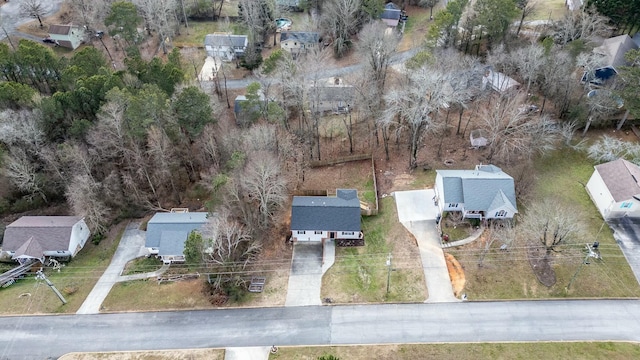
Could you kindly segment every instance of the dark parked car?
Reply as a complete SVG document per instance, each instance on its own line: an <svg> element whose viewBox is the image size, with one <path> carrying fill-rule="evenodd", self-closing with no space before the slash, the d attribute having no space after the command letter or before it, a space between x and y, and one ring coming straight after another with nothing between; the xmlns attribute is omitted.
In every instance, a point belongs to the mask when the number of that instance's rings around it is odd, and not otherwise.
<svg viewBox="0 0 640 360"><path fill-rule="evenodd" d="M50 43L54 44L55 42L55 40L54 40L49 37L45 38L44 38L41 40L45 43Z"/></svg>

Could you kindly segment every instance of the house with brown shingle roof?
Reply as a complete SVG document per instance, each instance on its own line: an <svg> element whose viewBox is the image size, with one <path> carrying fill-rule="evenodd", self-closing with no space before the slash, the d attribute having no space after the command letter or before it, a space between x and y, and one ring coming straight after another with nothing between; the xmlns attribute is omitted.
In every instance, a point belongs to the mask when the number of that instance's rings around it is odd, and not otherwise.
<svg viewBox="0 0 640 360"><path fill-rule="evenodd" d="M83 247L90 236L90 232L86 223L81 217L73 216L24 216L7 226L4 233L3 250L9 253L15 259L21 262L27 259L37 259L42 261L45 257L68 258L75 256Z"/></svg>
<svg viewBox="0 0 640 360"><path fill-rule="evenodd" d="M640 167L624 159L617 160L597 165L586 186L586 190L594 203L605 220L626 216L633 217L640 217L640 186L637 181L640 180Z"/></svg>
<svg viewBox="0 0 640 360"><path fill-rule="evenodd" d="M57 45L75 50L78 46L79 47L84 41L85 34L84 29L73 25L70 24L66 25L49 25L49 36Z"/></svg>

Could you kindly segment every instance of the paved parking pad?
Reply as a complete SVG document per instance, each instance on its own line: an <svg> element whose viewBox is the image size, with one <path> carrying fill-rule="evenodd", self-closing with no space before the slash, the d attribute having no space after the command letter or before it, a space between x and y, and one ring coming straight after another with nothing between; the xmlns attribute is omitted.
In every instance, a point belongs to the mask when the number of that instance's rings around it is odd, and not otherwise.
<svg viewBox="0 0 640 360"><path fill-rule="evenodd" d="M322 278L322 256L323 248L322 243L306 243L298 242L294 246L292 265L289 280L285 306L298 306L321 305L321 301L320 294Z"/></svg>
<svg viewBox="0 0 640 360"><path fill-rule="evenodd" d="M433 201L435 193L433 189L425 190L399 191L394 193L399 221L415 236L419 249L429 295L427 302L453 302L460 301L454 295L436 224L436 218L439 212Z"/></svg>

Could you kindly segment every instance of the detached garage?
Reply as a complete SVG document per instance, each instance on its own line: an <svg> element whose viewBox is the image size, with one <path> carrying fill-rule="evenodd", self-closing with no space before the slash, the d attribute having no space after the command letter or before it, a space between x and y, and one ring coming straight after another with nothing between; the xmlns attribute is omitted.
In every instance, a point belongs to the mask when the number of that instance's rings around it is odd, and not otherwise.
<svg viewBox="0 0 640 360"><path fill-rule="evenodd" d="M602 216L605 220L627 216L640 218L640 185L637 183L640 178L640 167L630 162L623 159L613 161L595 166L595 170L586 186L587 191Z"/></svg>

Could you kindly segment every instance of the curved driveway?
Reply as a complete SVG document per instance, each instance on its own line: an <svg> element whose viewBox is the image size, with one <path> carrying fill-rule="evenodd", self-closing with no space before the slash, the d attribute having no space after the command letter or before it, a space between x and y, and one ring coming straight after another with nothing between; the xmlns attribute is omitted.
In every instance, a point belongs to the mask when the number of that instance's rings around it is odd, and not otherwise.
<svg viewBox="0 0 640 360"><path fill-rule="evenodd" d="M316 306L169 312L9 317L0 317L0 359L43 359L77 351L117 351L159 349L266 346L407 343L538 341L640 341L640 300L559 300L553 301L474 302L387 305L333 306Z"/></svg>

